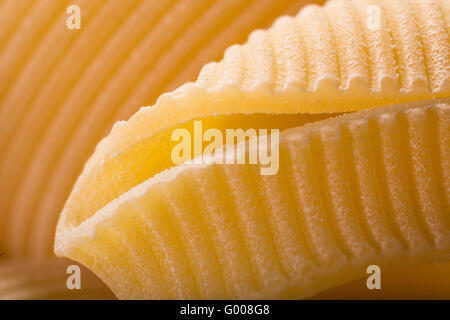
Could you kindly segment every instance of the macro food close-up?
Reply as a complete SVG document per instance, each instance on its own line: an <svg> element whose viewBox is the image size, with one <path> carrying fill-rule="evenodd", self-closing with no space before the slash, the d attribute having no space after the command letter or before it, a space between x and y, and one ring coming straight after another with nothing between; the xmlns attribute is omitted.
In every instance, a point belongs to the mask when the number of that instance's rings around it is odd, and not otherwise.
<svg viewBox="0 0 450 320"><path fill-rule="evenodd" d="M450 0L0 0L0 300L247 300L246 308L228 309L232 314L271 314L271 303L254 305L248 301L306 300L450 300ZM174 309L177 315L199 315L202 310L188 305Z"/></svg>

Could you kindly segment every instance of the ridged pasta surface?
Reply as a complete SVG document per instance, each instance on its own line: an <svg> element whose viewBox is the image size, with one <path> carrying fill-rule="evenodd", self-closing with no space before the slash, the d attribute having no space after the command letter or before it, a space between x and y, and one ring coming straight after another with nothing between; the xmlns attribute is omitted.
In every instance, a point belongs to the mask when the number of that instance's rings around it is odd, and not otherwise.
<svg viewBox="0 0 450 320"><path fill-rule="evenodd" d="M450 260L450 188L448 184L450 172L450 105L448 100L392 106L353 113L284 131L280 137L280 168L276 175L260 176L259 165L181 165L161 173L128 191L76 227L58 230L56 251L79 261L93 269L112 289L119 298L173 299L288 298L302 298L365 275L367 266L374 263L385 270Z"/></svg>

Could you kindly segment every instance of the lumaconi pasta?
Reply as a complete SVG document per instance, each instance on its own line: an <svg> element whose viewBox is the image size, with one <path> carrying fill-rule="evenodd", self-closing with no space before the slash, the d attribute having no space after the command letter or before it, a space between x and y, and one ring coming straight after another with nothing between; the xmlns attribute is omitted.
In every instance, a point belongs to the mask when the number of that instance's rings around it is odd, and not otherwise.
<svg viewBox="0 0 450 320"><path fill-rule="evenodd" d="M277 175L260 176L258 166L210 165L185 164L162 172L124 193L78 225L74 225L62 215L56 246L57 253L73 258L92 268L112 289L119 298L149 298L153 299L176 298L301 298L365 275L366 265L375 263L385 269L446 261L450 260L449 187L450 104L447 99L376 108L349 114L284 131L280 138L280 170Z"/></svg>
<svg viewBox="0 0 450 320"><path fill-rule="evenodd" d="M411 13L403 17L404 10L396 9L389 0L376 2L388 13L381 16L382 28L374 32L358 28L357 21L363 23L368 2L355 0L353 9L347 1L332 1L323 8L309 5L294 18L280 18L268 32L256 31L251 35L248 43L242 46L233 46L226 51L224 61L205 65L196 83L189 83L172 92L161 96L155 106L142 108L126 122L117 122L109 136L99 143L93 155L88 161L69 198L65 208L71 212L69 219L76 219L78 223L93 214L120 194L157 173L171 166L170 157L171 148L167 144L171 131L191 119L225 114L292 114L342 112L385 105L393 102L419 100L448 96L450 91L449 80L449 39L443 14L436 14L443 12L434 2L420 1L417 18ZM400 20L410 24L411 36L399 33L396 38L388 33L388 25ZM331 26L327 16L333 13L350 16L345 27ZM338 34L344 30L361 40L346 43L348 36ZM429 20L420 17L430 15L436 18L431 27ZM394 1L398 7L410 5L404 1ZM223 128L220 120L211 127ZM342 45L346 54L337 54ZM114 174L114 185L109 179ZM301 50L300 43L307 49ZM300 31L302 26L308 30ZM372 36L378 39L371 41Z"/></svg>
<svg viewBox="0 0 450 320"><path fill-rule="evenodd" d="M120 298L265 298L304 297L362 275L365 263L376 262L389 268L433 261L447 261L449 253L448 118L448 100L435 100L450 96L450 42L448 32L448 4L444 1L329 1L324 7L308 6L292 18L282 17L267 31L257 30L251 34L247 43L230 47L221 62L205 65L197 80L160 97L154 106L142 108L126 122L118 122L107 138L100 142L76 183L61 215L57 230L55 247L57 254L71 257L94 269ZM226 130L232 117L254 129L270 122L268 129L284 124L284 129L301 126L284 133L280 146L280 172L271 178L255 177L251 166L202 165L197 167L188 165L175 166L170 159L170 135L175 129L188 128L195 119L205 119L211 127ZM305 125L317 114L325 118L344 112L351 112L375 107L379 109ZM288 125L279 119L287 114L293 119Z"/></svg>

